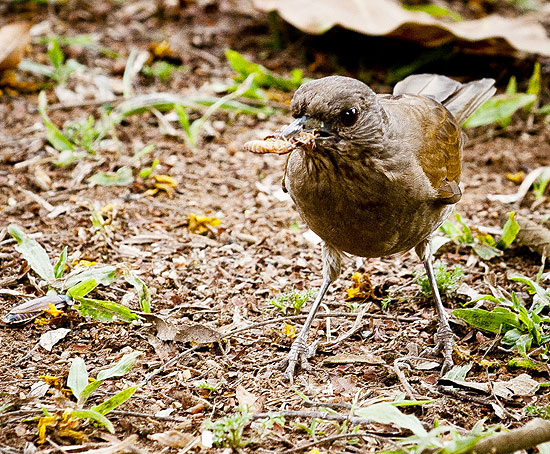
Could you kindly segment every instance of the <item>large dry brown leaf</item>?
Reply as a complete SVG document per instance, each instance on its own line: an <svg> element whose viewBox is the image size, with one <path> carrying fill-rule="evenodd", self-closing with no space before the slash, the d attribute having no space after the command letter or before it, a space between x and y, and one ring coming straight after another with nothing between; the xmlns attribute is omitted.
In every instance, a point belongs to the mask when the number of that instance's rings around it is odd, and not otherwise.
<svg viewBox="0 0 550 454"><path fill-rule="evenodd" d="M430 47L439 46L448 42L457 41L474 51L487 54L508 54L518 51L550 56L550 39L542 26L534 15L526 15L515 18L507 18L497 15L491 15L481 19L453 22L432 16L423 12L406 10L395 0L362 1L358 0L318 0L313 4L308 0L253 0L255 7L264 11L277 11L282 18L301 30L313 34L322 34L337 25L368 35L395 37L415 41Z"/></svg>
<svg viewBox="0 0 550 454"><path fill-rule="evenodd" d="M16 22L4 26L0 28L0 71L11 69L15 69L19 64L23 57L26 49L30 42L30 33L31 24L27 22Z"/></svg>

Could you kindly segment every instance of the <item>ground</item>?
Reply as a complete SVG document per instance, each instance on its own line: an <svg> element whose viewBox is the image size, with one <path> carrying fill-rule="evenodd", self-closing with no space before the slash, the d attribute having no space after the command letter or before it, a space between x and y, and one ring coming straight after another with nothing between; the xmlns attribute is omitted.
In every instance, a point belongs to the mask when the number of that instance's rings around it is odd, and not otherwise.
<svg viewBox="0 0 550 454"><path fill-rule="evenodd" d="M15 306L47 290L16 251L6 226L17 224L36 239L55 260L67 245L70 268L86 262L125 266L139 274L152 294L152 312L176 325L203 325L223 333L243 328L231 337L202 345L160 339L152 319L133 324L99 322L72 314L47 323L1 327L0 396L4 410L0 443L2 452L20 452L31 443L44 451L77 442L91 448L114 440L103 427L88 424L78 428L87 438L76 442L51 429L44 444L37 444L37 421L43 407L53 411L71 406L65 382L74 357L82 357L92 378L131 351L143 352L125 377L108 381L89 399L92 406L126 387L141 384L137 392L109 416L119 440L136 433L135 447L159 453L164 446L149 436L174 429L184 434L183 448L204 432L203 424L235 413L237 403L254 402L260 412L288 410L322 411L305 405L303 395L326 404L357 400L360 407L396 397L407 391L395 368L396 360L432 344L436 326L432 298L421 294L414 278L423 268L412 251L396 257L367 260L347 258L341 277L330 289L309 339L323 339L310 371L299 371L292 386L274 366L288 351L291 341L285 331L304 319L284 319L268 300L290 290L316 289L321 285L320 245L311 240L290 199L279 189L286 157L243 152L242 143L274 133L292 119L285 108L267 117L217 111L204 127L197 148L185 143L182 136L163 135L157 116L150 112L126 118L116 129L117 142L105 142L98 153L64 167L55 166L55 150L48 144L38 109L37 90L28 86L45 80L26 75L28 87L4 89L0 105L0 277L2 316ZM1 22L30 18L52 34L63 36L98 33L101 45L121 54L117 59L77 44L64 48L66 54L90 68L90 76L101 73L120 81L130 48L148 49L152 43L179 36L180 47L171 59L186 66L166 81L140 74L135 78L135 93L161 92L214 95L215 84L227 83L233 74L223 55L231 47L282 75L297 67L305 68L307 77L319 77L338 72L358 77L364 69L338 62L327 50L327 37L307 37L285 27L286 50L273 49L266 17L236 11L230 3L189 2L170 18L144 2L103 2L47 7L32 3L3 5ZM468 131L471 139L464 153L464 196L456 208L468 225L499 229L507 212L514 210L527 217L548 222L549 198L538 200L530 192L518 206L489 201L487 195L517 192L518 182L509 176L550 165L550 132L544 120L519 113L506 131L495 125ZM523 409L528 404L549 405L549 397L542 392L505 399L461 390L451 393L438 384L439 368L400 368L416 397L434 401L402 411L415 415L430 429L435 421L468 430L484 417L485 423L517 428L530 419ZM465 267L464 283L481 294L491 294L488 283L525 293L525 287L511 283L506 276L515 271L534 279L541 266L541 255L516 242L499 257L483 261L468 248L448 243L437 252L437 259ZM493 340L496 335L476 330L453 318L452 325L458 342L454 358L458 365L474 363L468 379L484 383L506 381L525 372L538 382L549 382L547 364L538 371L506 367L512 353ZM288 418L262 439L248 426L244 438L253 441L244 451L278 452L295 449L315 439L347 431L341 422L319 422L316 435L307 432L312 417ZM149 194L153 179L139 177L130 186L100 186L89 183L88 176L131 164L134 153L153 143L155 148L143 166L158 158L157 175L168 175L178 182L176 190ZM513 73L524 90L534 60L466 56L458 54L451 74L465 80L483 73L496 79L501 91ZM372 424L361 427L373 434L352 444L345 439L334 441L330 452L376 452L393 447L388 439L375 434L400 435L395 427ZM59 128L69 121L101 116L101 106L81 101L63 108L50 85L46 87L50 118ZM96 290L93 297L121 302L139 312L139 302L131 287L122 281ZM365 273L373 287L367 298L347 300L354 272ZM71 330L50 352L37 345L42 334L59 326ZM374 60L369 82L376 91L390 92L391 86L384 82L385 60ZM188 215L211 216L222 221L202 234L190 232ZM45 376L61 377L61 384L38 396L30 389ZM443 300L450 312L470 299L456 292ZM272 106L287 106L292 93L270 91ZM34 43L28 58L47 61L45 45ZM189 352L144 382L144 377L191 347ZM331 46L347 42L348 32L334 31ZM106 224L94 228L90 216L101 211ZM361 360L336 361L348 353L360 355ZM82 78L67 87L90 86ZM548 62L543 62L543 80L548 81ZM202 381L218 388L210 390L196 386ZM436 62L423 69L443 72ZM347 339L333 342L353 327ZM548 102L548 88L540 96ZM327 453L328 443L317 447ZM366 37L369 44L383 43Z"/></svg>

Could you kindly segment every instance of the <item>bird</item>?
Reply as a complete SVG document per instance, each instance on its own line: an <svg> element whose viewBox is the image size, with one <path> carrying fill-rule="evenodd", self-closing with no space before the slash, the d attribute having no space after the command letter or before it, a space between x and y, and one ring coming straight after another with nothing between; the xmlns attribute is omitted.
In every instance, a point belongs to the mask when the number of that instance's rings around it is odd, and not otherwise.
<svg viewBox="0 0 550 454"><path fill-rule="evenodd" d="M283 182L297 210L309 228L322 239L322 269L323 281L305 321L288 354L278 365L292 383L297 365L306 371L311 368L308 361L315 353L316 342L308 346L308 333L322 300L330 285L341 273L343 254L371 258L388 256L414 249L424 266L434 298L438 321L434 347L428 353L442 356L442 374L452 367L453 334L436 284L431 249L431 236L451 213L462 196L461 163L466 136L461 126L477 109L495 93L494 80L488 78L462 83L445 76L433 74L416 74L408 77L396 84L392 94L377 94L361 80L342 76L331 76L309 81L299 87L292 98L290 109L295 120L281 130L276 139L292 141L304 133L314 134L314 142L297 143L288 156Z"/></svg>

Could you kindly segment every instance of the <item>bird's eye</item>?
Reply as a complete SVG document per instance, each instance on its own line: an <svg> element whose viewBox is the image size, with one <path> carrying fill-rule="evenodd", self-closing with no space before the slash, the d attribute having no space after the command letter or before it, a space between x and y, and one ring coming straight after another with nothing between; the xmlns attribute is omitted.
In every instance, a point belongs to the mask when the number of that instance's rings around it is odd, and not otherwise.
<svg viewBox="0 0 550 454"><path fill-rule="evenodd" d="M359 112L357 108L353 107L353 108L348 109L341 112L340 116L340 120L344 126L350 127L351 126L357 121L359 114Z"/></svg>

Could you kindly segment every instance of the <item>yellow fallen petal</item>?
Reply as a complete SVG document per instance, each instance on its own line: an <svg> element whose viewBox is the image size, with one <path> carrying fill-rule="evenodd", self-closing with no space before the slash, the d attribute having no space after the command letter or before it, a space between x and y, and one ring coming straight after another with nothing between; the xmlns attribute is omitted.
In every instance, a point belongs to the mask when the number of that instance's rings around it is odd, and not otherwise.
<svg viewBox="0 0 550 454"><path fill-rule="evenodd" d="M297 326L286 323L285 323L281 331L283 335L292 339L296 336L296 327Z"/></svg>
<svg viewBox="0 0 550 454"><path fill-rule="evenodd" d="M71 263L72 266L80 266L84 267L93 266L97 264L97 262L96 261L80 260L76 260Z"/></svg>
<svg viewBox="0 0 550 454"><path fill-rule="evenodd" d="M523 181L525 177L525 173L522 171L520 171L516 173L507 173L506 176L507 179L517 184L519 184Z"/></svg>
<svg viewBox="0 0 550 454"><path fill-rule="evenodd" d="M61 386L62 377L52 376L44 375L46 376L40 376L40 379L46 383L57 388Z"/></svg>
<svg viewBox="0 0 550 454"><path fill-rule="evenodd" d="M348 289L347 288L348 299L350 299L354 298L358 295L360 291L360 287L356 287Z"/></svg>
<svg viewBox="0 0 550 454"><path fill-rule="evenodd" d="M55 305L51 304L50 303L47 310L43 311L53 316L54 317L59 317L63 312L56 308Z"/></svg>
<svg viewBox="0 0 550 454"><path fill-rule="evenodd" d="M156 183L160 183L169 185L175 188L178 184L178 181L171 177L167 175L154 175L153 177Z"/></svg>

